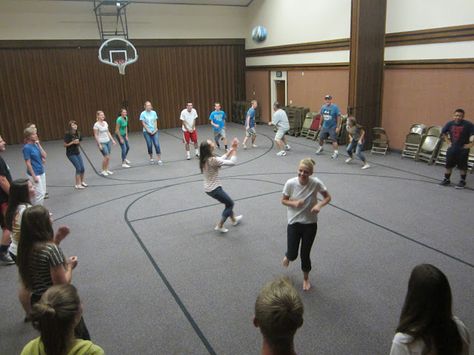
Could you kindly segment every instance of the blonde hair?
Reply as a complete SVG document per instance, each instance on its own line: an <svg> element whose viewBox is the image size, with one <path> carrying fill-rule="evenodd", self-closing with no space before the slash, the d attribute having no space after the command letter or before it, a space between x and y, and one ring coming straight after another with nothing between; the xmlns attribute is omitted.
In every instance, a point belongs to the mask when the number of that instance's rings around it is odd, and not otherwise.
<svg viewBox="0 0 474 355"><path fill-rule="evenodd" d="M268 283L263 287L258 296L255 305L255 315L256 325L260 328L261 332L272 348L281 350L290 349L293 345L293 338L298 328L302 326L304 309L302 301L298 293L291 283L288 278L280 278Z"/></svg>
<svg viewBox="0 0 474 355"><path fill-rule="evenodd" d="M303 165L304 166L310 170L312 174L314 171L315 161L311 158L304 158L299 162L299 166Z"/></svg>
<svg viewBox="0 0 474 355"><path fill-rule="evenodd" d="M101 113L105 113L101 110L97 110L99 111L96 111L96 119L97 121L99 116Z"/></svg>
<svg viewBox="0 0 474 355"><path fill-rule="evenodd" d="M30 126L30 127L25 128L23 134L24 132L24 138L28 139L29 138L34 134L38 133L37 132L36 128Z"/></svg>

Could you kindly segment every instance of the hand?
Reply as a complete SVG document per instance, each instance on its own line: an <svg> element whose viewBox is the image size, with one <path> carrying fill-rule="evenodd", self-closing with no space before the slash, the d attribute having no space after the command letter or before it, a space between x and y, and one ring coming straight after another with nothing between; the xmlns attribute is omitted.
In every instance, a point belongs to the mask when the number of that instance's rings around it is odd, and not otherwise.
<svg viewBox="0 0 474 355"><path fill-rule="evenodd" d="M360 139L358 142L359 145L362 145L363 143L362 139L361 141Z"/></svg>
<svg viewBox="0 0 474 355"><path fill-rule="evenodd" d="M77 265L78 263L78 259L77 256L70 256L68 260L68 264L70 264L73 270Z"/></svg>
<svg viewBox="0 0 474 355"><path fill-rule="evenodd" d="M70 232L70 231L69 227L65 226L60 226L57 231L54 239L55 239L56 244L59 244Z"/></svg>
<svg viewBox="0 0 474 355"><path fill-rule="evenodd" d="M311 210L312 213L318 214L320 211L321 208L317 203Z"/></svg>
<svg viewBox="0 0 474 355"><path fill-rule="evenodd" d="M75 139L73 142L73 144L80 144L80 143L79 139Z"/></svg>
<svg viewBox="0 0 474 355"><path fill-rule="evenodd" d="M100 143L98 146L100 151L104 150L103 149L102 145Z"/></svg>
<svg viewBox="0 0 474 355"><path fill-rule="evenodd" d="M239 143L239 141L235 136L232 141L232 149L237 150Z"/></svg>
<svg viewBox="0 0 474 355"><path fill-rule="evenodd" d="M303 207L305 201L303 200L305 199L299 199L301 200L297 200L293 201L295 202L295 208L299 208Z"/></svg>
<svg viewBox="0 0 474 355"><path fill-rule="evenodd" d="M339 126L337 129L336 127L336 134L338 134L340 130Z"/></svg>
<svg viewBox="0 0 474 355"><path fill-rule="evenodd" d="M40 182L40 178L38 176L34 176L33 178L35 183L39 183Z"/></svg>
<svg viewBox="0 0 474 355"><path fill-rule="evenodd" d="M465 149L470 149L470 147L471 149L470 144L466 144L462 147Z"/></svg>
<svg viewBox="0 0 474 355"><path fill-rule="evenodd" d="M117 144L115 140L112 140L113 145L116 145Z"/></svg>
<svg viewBox="0 0 474 355"><path fill-rule="evenodd" d="M124 144L124 140L121 138L120 139L119 138L120 144Z"/></svg>
<svg viewBox="0 0 474 355"><path fill-rule="evenodd" d="M272 122L268 122L268 125L271 126L272 124Z"/></svg>
<svg viewBox="0 0 474 355"><path fill-rule="evenodd" d="M249 126L246 126L246 130L250 129L249 128Z"/></svg>

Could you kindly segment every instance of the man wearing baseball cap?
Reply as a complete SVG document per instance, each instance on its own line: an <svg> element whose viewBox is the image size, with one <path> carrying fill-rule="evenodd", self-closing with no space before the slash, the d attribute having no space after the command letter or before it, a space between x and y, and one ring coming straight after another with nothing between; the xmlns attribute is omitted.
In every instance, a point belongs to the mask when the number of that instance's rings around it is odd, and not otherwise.
<svg viewBox="0 0 474 355"><path fill-rule="evenodd" d="M325 104L321 108L320 112L322 119L320 125L319 144L320 146L316 152L316 154L321 154L323 150L324 141L328 136L332 139L334 151L331 157L332 159L336 159L338 156L338 151L337 134L339 133L341 124L340 115L341 117L340 111L337 105L332 103L332 96L329 94L325 96Z"/></svg>

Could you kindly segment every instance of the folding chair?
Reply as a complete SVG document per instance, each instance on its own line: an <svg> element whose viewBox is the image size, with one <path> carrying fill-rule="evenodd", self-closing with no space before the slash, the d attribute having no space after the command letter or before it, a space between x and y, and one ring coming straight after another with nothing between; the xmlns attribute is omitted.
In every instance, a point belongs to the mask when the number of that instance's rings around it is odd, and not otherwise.
<svg viewBox="0 0 474 355"><path fill-rule="evenodd" d="M435 164L444 165L446 164L446 155L448 147L448 143L447 142L443 140L438 151L437 158L436 156Z"/></svg>
<svg viewBox="0 0 474 355"><path fill-rule="evenodd" d="M470 150L468 160L468 169L472 175L473 171L474 173L474 146L470 148Z"/></svg>
<svg viewBox="0 0 474 355"><path fill-rule="evenodd" d="M375 127L372 129L373 137L372 146L371 150L371 154L381 154L386 155L387 152L389 148L389 140L387 135L385 131L382 127Z"/></svg>
<svg viewBox="0 0 474 355"><path fill-rule="evenodd" d="M307 139L311 139L316 140L319 134L319 128L321 120L321 116L318 112L314 118L312 122L311 126L306 137Z"/></svg>
<svg viewBox="0 0 474 355"><path fill-rule="evenodd" d="M403 158L405 157L415 159L421 145L423 136L426 131L426 126L422 124L415 124L410 127L410 130L406 137L404 145L404 149L402 151L401 157Z"/></svg>
<svg viewBox="0 0 474 355"><path fill-rule="evenodd" d="M303 123L300 134L303 137L307 137L309 130L313 121L314 117L317 114L314 112L308 112Z"/></svg>
<svg viewBox="0 0 474 355"><path fill-rule="evenodd" d="M437 153L441 144L441 140L439 136L431 135L425 135L422 140L419 150L417 154L416 159L428 162L429 165L433 164L434 161L437 155Z"/></svg>

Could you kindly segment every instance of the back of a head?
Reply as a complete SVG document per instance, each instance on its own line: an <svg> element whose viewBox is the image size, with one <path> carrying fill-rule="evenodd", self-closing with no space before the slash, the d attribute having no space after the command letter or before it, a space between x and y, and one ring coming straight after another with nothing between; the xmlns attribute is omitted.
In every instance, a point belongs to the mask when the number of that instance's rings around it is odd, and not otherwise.
<svg viewBox="0 0 474 355"><path fill-rule="evenodd" d="M81 306L79 297L76 289L73 285L65 284L51 287L44 293L39 302L33 305L31 316L33 325L40 333L42 342L48 355L59 355L66 354L70 346L73 339L73 330L79 319L81 314Z"/></svg>
<svg viewBox="0 0 474 355"><path fill-rule="evenodd" d="M400 322L396 331L409 334L416 339L423 339L428 349L436 349L437 353L449 355L460 354L462 347L462 342L452 315L452 298L451 289L447 278L442 271L430 264L420 264L413 269L409 281L407 293L400 318Z"/></svg>
<svg viewBox="0 0 474 355"><path fill-rule="evenodd" d="M28 184L29 180L25 178L13 180L10 186L8 206L6 214L6 224L8 229L12 230L13 219L16 213L17 207L21 204L27 203L30 204L30 193Z"/></svg>
<svg viewBox="0 0 474 355"><path fill-rule="evenodd" d="M271 347L282 350L288 349L292 349L294 335L299 327L303 325L303 314L304 310L302 301L297 291L291 284L289 280L284 278L280 278L266 284L258 295L255 305L255 320L256 324L260 329L264 337Z"/></svg>

